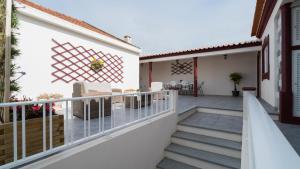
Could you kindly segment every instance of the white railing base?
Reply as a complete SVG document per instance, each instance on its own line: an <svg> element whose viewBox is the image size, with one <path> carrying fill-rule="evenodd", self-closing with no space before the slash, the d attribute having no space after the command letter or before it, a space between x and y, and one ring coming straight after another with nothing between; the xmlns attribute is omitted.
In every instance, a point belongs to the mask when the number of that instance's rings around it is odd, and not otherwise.
<svg viewBox="0 0 300 169"><path fill-rule="evenodd" d="M296 152L282 133L268 114L259 102L254 95L248 92L244 92L243 107L243 134L242 157L242 169L300 169L300 158Z"/></svg>

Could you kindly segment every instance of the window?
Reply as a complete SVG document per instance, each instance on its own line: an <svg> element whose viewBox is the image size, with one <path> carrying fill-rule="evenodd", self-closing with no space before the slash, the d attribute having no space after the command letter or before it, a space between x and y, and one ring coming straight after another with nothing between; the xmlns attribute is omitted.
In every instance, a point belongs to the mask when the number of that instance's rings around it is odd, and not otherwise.
<svg viewBox="0 0 300 169"><path fill-rule="evenodd" d="M270 66L269 61L269 36L265 37L265 38L263 42L262 51L262 80L267 79L269 79Z"/></svg>

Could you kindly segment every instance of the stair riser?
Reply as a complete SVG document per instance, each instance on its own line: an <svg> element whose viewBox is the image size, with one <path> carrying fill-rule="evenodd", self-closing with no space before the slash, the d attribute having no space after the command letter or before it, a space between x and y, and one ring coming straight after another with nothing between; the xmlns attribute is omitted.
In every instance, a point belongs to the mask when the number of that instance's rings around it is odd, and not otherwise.
<svg viewBox="0 0 300 169"><path fill-rule="evenodd" d="M279 120L279 116L277 115L270 115L271 119L274 120L278 121Z"/></svg>
<svg viewBox="0 0 300 169"><path fill-rule="evenodd" d="M200 128L188 127L189 126L178 125L177 128L177 130L187 132L201 135L210 136L212 137L225 139L234 141L241 142L242 140L242 136L238 134L224 132L212 130Z"/></svg>
<svg viewBox="0 0 300 169"><path fill-rule="evenodd" d="M191 115L195 113L197 110L198 109L195 108L191 109L187 111L186 111L180 115L179 114L178 121L181 121L187 118Z"/></svg>
<svg viewBox="0 0 300 169"><path fill-rule="evenodd" d="M197 108L198 113L199 112L208 113L216 114L227 115L233 116L242 117L242 112L238 111L224 110L218 109L202 108Z"/></svg>
<svg viewBox="0 0 300 169"><path fill-rule="evenodd" d="M171 142L177 144L188 147L193 148L210 152L215 153L232 157L241 159L241 153L240 151L226 148L212 145L203 143L195 142L178 138L172 137L171 140Z"/></svg>
<svg viewBox="0 0 300 169"><path fill-rule="evenodd" d="M164 156L170 159L178 161L192 166L198 167L202 169L229 169L229 168L215 164L200 160L192 158L178 154L171 152L166 151Z"/></svg>

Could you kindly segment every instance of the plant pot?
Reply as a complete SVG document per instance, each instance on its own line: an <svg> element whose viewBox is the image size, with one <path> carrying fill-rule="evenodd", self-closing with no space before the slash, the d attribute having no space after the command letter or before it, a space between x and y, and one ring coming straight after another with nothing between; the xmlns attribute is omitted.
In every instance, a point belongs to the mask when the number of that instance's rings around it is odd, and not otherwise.
<svg viewBox="0 0 300 169"><path fill-rule="evenodd" d="M232 96L237 97L240 95L240 91L232 91Z"/></svg>
<svg viewBox="0 0 300 169"><path fill-rule="evenodd" d="M26 156L30 156L43 151L43 118L35 118L31 119L27 119L25 122L26 130ZM0 124L0 147L1 151L0 156L0 165L2 165L13 161L13 122ZM53 148L60 146L64 144L64 115L53 115L52 118L53 144ZM22 137L22 122L18 120L17 124L18 144L18 159L22 159L22 143L21 145ZM49 116L47 116L46 121L46 148L49 149Z"/></svg>

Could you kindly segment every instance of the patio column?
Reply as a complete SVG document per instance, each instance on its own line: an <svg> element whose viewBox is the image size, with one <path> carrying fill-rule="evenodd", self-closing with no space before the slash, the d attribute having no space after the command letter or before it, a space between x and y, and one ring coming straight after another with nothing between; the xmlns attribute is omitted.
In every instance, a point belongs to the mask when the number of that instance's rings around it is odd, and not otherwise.
<svg viewBox="0 0 300 169"><path fill-rule="evenodd" d="M151 86L152 80L152 62L149 62L148 71L148 79L149 85L148 83L150 89Z"/></svg>
<svg viewBox="0 0 300 169"><path fill-rule="evenodd" d="M194 66L194 97L198 97L198 70L197 57L195 57L193 58Z"/></svg>

